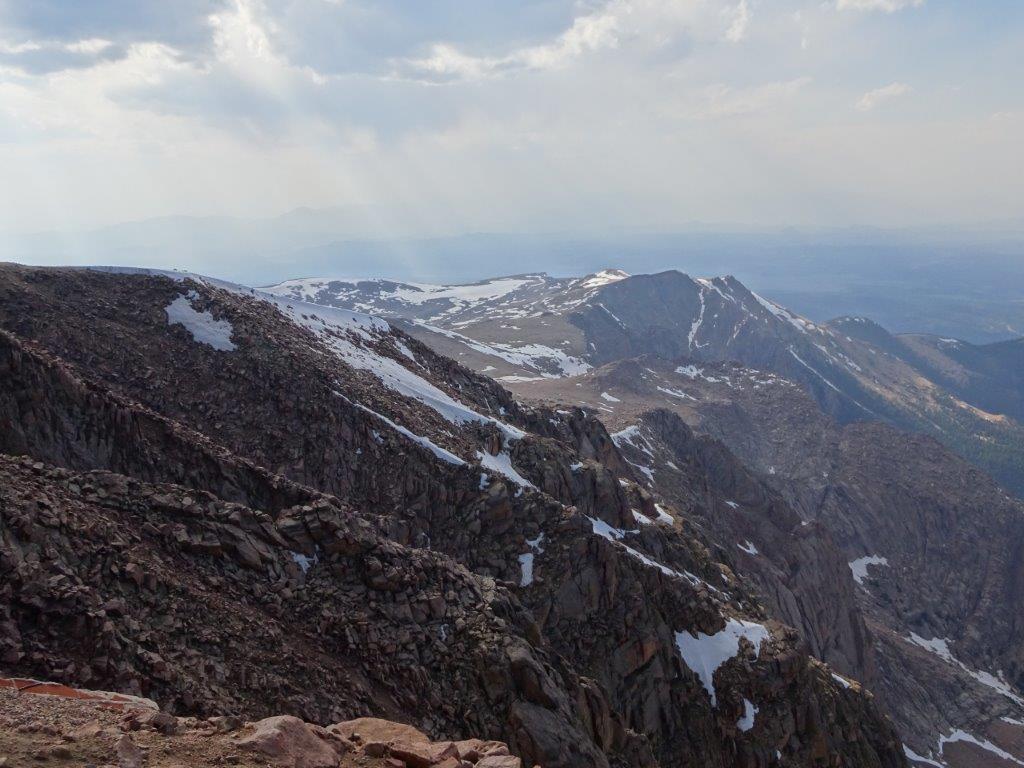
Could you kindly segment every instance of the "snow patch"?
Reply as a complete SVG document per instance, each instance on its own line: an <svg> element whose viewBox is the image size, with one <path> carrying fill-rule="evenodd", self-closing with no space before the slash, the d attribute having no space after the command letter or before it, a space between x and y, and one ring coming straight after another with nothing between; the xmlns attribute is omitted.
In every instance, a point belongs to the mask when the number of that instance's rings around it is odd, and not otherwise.
<svg viewBox="0 0 1024 768"><path fill-rule="evenodd" d="M688 399L696 402L698 399L680 390L659 386L657 386L657 390L672 397L685 400Z"/></svg>
<svg viewBox="0 0 1024 768"><path fill-rule="evenodd" d="M858 585L862 585L864 580L868 575L868 566L888 566L888 562L887 558L874 555L869 555L850 561L848 564L851 570L853 578Z"/></svg>
<svg viewBox="0 0 1024 768"><path fill-rule="evenodd" d="M303 574L306 574L312 566L319 562L317 557L315 554L312 558L301 553L300 552L290 551L293 560L299 567Z"/></svg>
<svg viewBox="0 0 1024 768"><path fill-rule="evenodd" d="M769 632L763 625L738 619L729 619L723 629L710 636L699 631L695 634L688 631L676 632L676 642L681 656L686 666L697 674L709 694L713 708L718 705L714 682L714 674L720 666L740 652L740 639L745 638L753 644L758 653L762 642L769 637Z"/></svg>
<svg viewBox="0 0 1024 768"><path fill-rule="evenodd" d="M688 349L694 349L696 335L703 322L706 308L704 290L700 289L698 292L699 300L699 311L697 316L694 320L689 331L688 338ZM695 345L699 348L701 345L698 343Z"/></svg>
<svg viewBox="0 0 1024 768"><path fill-rule="evenodd" d="M737 728L743 732L747 732L753 728L756 716L759 710L752 702L744 697L744 714L737 722Z"/></svg>
<svg viewBox="0 0 1024 768"><path fill-rule="evenodd" d="M430 451L437 457L451 464L463 466L466 462L458 456L435 444L427 438L417 435L406 428L397 424L388 418L359 403L352 403L357 407L375 416L396 431Z"/></svg>
<svg viewBox="0 0 1024 768"><path fill-rule="evenodd" d="M787 322L798 330L804 333L813 330L818 330L817 326L812 322L753 292L754 299L763 307L776 317Z"/></svg>
<svg viewBox="0 0 1024 768"><path fill-rule="evenodd" d="M534 565L534 554L543 554L544 550L542 546L544 538L543 531L535 539L531 540L527 539L525 543L531 551L521 554L518 558L521 568L521 572L520 587L526 587L533 583Z"/></svg>
<svg viewBox="0 0 1024 768"><path fill-rule="evenodd" d="M833 672L831 675L834 681L840 684L843 688L848 689L852 688L850 682L841 676Z"/></svg>
<svg viewBox="0 0 1024 768"><path fill-rule="evenodd" d="M905 756L910 760L939 768L947 768L944 764L917 754L911 748L904 744L903 749Z"/></svg>
<svg viewBox="0 0 1024 768"><path fill-rule="evenodd" d="M505 477L521 486L536 490L536 486L520 474L513 465L507 448L495 456L490 454L485 451L478 451L476 455L482 466Z"/></svg>
<svg viewBox="0 0 1024 768"><path fill-rule="evenodd" d="M188 330L196 342L208 345L216 350L230 352L237 348L231 341L233 327L228 320L216 320L208 310L200 312L194 309L191 302L200 296L193 290L186 295L178 295L165 309L168 325L180 324Z"/></svg>
<svg viewBox="0 0 1024 768"><path fill-rule="evenodd" d="M615 269L605 269L586 277L579 283L579 287L587 289L598 288L627 278L631 275L621 270Z"/></svg>
<svg viewBox="0 0 1024 768"><path fill-rule="evenodd" d="M571 377L585 373L592 367L580 358L566 354L563 350L534 343L517 346L505 343L486 343L447 329L416 320L414 324L424 329L461 343L479 353L501 359L510 364L528 368L538 371L538 377L522 377L514 380L519 381L530 381L545 378ZM512 381L512 377L502 377L503 380ZM550 369L556 369L558 373L552 373Z"/></svg>
<svg viewBox="0 0 1024 768"><path fill-rule="evenodd" d="M943 756L945 745L950 743L963 742L970 743L1003 759L1019 765L1024 766L1024 762L1015 757L986 739L981 739L971 734L960 729L956 729L948 736L941 736L939 740L939 754Z"/></svg>
<svg viewBox="0 0 1024 768"><path fill-rule="evenodd" d="M1015 693L1008 684L1001 677L982 670L973 670L953 655L949 647L949 641L944 638L926 639L912 632L908 640L912 643L933 653L948 663L959 668L979 683L994 690L1019 705L1024 707L1024 699Z"/></svg>
<svg viewBox="0 0 1024 768"><path fill-rule="evenodd" d="M657 513L657 522L672 526L674 523L674 519L665 509L660 503L655 503L655 509Z"/></svg>
<svg viewBox="0 0 1024 768"><path fill-rule="evenodd" d="M714 592L721 592L695 575L687 571L677 571L654 560L640 551L621 542L626 534L638 534L640 529L626 530L614 528L602 520L588 516L594 533L621 546L628 554L647 565L658 569L665 575L684 579L694 586L704 585Z"/></svg>
<svg viewBox="0 0 1024 768"><path fill-rule="evenodd" d="M311 305L298 304L298 308L285 300L276 299L277 307L295 322L308 329L324 341L341 360L353 368L369 371L386 387L418 401L436 411L446 420L455 424L471 422L494 423L510 439L520 439L526 435L523 431L495 419L479 413L460 402L424 378L411 371L396 360L378 353L355 342L359 338L369 341L391 333L390 326L382 320L358 313Z"/></svg>

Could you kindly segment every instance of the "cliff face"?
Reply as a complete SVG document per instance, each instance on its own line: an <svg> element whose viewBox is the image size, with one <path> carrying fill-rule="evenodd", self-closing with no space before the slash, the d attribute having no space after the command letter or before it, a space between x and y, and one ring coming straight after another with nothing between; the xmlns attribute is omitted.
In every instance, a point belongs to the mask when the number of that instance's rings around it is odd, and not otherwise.
<svg viewBox="0 0 1024 768"><path fill-rule="evenodd" d="M657 487L663 496L683 508L708 531L708 536L720 546L722 556L756 585L759 594L771 606L773 614L800 630L814 655L870 688L875 688L876 671L871 638L855 596L846 560L825 525L806 524L778 492L741 464L723 444L712 438L696 435L678 415L664 408L647 412L636 422L646 450L636 453L635 442L623 442L623 450L639 462L648 461L661 468L657 475Z"/></svg>
<svg viewBox="0 0 1024 768"><path fill-rule="evenodd" d="M876 423L836 424L798 386L778 377L738 365L645 359L615 363L575 379L517 384L519 390L541 400L583 402L610 424L623 456L635 465L644 488L686 509L756 585L764 602L802 634L815 655L867 684L896 722L906 743L916 754L939 758L951 765L998 764L998 753L965 741L944 756L949 737L961 734L1021 759L1019 739L1022 714L1019 628L1023 505L978 470L932 439Z"/></svg>
<svg viewBox="0 0 1024 768"><path fill-rule="evenodd" d="M657 508L602 425L582 412L521 407L506 391L369 317L338 314L203 282L159 276L2 267L0 276L0 452L27 456L0 460L0 651L5 671L140 693L182 713L291 713L322 723L373 713L414 722L432 736L500 738L527 761L548 765L903 765L900 743L867 694L812 659L794 631L769 618L741 569L680 515L643 525Z"/></svg>

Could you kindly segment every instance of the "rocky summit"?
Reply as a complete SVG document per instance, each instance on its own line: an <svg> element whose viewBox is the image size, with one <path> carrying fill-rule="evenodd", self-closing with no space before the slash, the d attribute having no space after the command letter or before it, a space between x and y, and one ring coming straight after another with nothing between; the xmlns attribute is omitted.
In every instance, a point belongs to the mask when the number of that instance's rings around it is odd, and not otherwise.
<svg viewBox="0 0 1024 768"><path fill-rule="evenodd" d="M904 766L908 752L871 683L881 666L864 631L867 620L848 583L837 578L816 594L812 578L752 564L724 542L731 523L716 520L735 494L768 516L762 535L782 541L801 525L792 500L717 447L701 445L674 487L655 485L626 442L585 406L528 401L373 315L188 274L116 269L43 269L0 265L0 676L48 682L55 689L107 691L153 703L145 713L85 713L69 698L6 694L0 722L0 761L103 765L476 766L483 768L617 766ZM843 542L817 530L793 550L821 561L816 574L841 574ZM824 614L811 621L805 599L815 594Z"/></svg>

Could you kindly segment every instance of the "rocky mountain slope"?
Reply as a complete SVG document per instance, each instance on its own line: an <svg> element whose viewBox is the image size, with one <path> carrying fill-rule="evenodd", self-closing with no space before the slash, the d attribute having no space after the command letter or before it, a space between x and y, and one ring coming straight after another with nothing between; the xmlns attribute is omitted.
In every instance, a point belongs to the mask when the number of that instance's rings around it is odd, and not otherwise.
<svg viewBox="0 0 1024 768"><path fill-rule="evenodd" d="M271 290L335 305L355 304L403 320L405 328L431 346L501 380L524 400L553 407L581 406L608 425L640 488L692 523L712 544L714 554L748 577L772 612L797 628L815 655L871 688L896 720L912 754L951 765L1007 765L1023 759L1021 702L1019 606L1023 505L935 440L892 427L928 434L997 474L1007 488L1020 489L1020 343L974 346L951 339L891 334L863 317L816 325L752 293L732 278L692 279L677 272L632 277L608 270L586 278L562 280L536 275L501 278L470 286L428 286L377 282L296 281Z"/></svg>
<svg viewBox="0 0 1024 768"><path fill-rule="evenodd" d="M856 338L861 338L907 363L924 376L936 382L961 399L991 413L1004 414L1018 421L1024 421L1024 338L980 345L953 338L922 334L892 334L864 317L841 317L829 323L830 327Z"/></svg>
<svg viewBox="0 0 1024 768"><path fill-rule="evenodd" d="M0 667L5 672L141 694L184 716L289 714L322 724L370 714L413 723L433 738L481 737L501 740L528 763L549 766L903 765L902 745L868 693L812 658L798 633L773 619L749 580L681 510L665 511L598 420L580 410L522 406L505 390L368 315L317 307L185 275L1 267L0 276L0 544Z"/></svg>
<svg viewBox="0 0 1024 768"><path fill-rule="evenodd" d="M643 468L646 488L682 506L696 469L722 486L728 500L704 520L705 529L755 577L765 598L809 639L818 656L865 682L892 715L912 752L949 765L1005 765L1024 758L1020 741L1024 701L1019 669L1020 548L1024 542L1024 504L931 438L911 435L879 423L837 424L797 384L734 364L674 364L655 358L616 362L574 378L514 384L524 396L544 402L576 402L601 415L627 460ZM943 755L944 739L975 740L963 746L959 759ZM1005 760L981 743L1012 756Z"/></svg>
<svg viewBox="0 0 1024 768"><path fill-rule="evenodd" d="M988 471L1010 490L1024 494L1024 431L1019 398L1020 344L963 347L954 355L924 354L921 341L851 331L851 323L815 324L752 292L732 277L692 278L678 271L631 276L613 269L583 278L557 279L541 275L522 275L462 286L435 286L376 281L299 280L271 287L270 292L332 306L358 308L408 323L406 329L442 353L507 382L577 374L590 367L645 354L710 362L734 361L796 381L812 395L825 412L844 423L859 420L878 420L933 436Z"/></svg>

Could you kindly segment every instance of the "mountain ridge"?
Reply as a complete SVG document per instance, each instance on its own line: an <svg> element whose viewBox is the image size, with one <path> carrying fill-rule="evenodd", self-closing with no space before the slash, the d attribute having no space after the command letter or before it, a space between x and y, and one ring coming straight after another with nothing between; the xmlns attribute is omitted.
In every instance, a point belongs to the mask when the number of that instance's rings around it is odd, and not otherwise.
<svg viewBox="0 0 1024 768"><path fill-rule="evenodd" d="M674 513L666 523L642 524L657 512L601 424L578 409L557 410L521 405L501 386L437 355L400 331L339 311L278 301L182 275L0 267L0 326L6 331L0 406L1 451L25 451L40 458L4 459L2 547L4 663L38 676L158 692L171 705L202 714L244 705L308 713L316 720L379 712L416 721L429 735L506 735L510 749L543 766L775 763L809 764L832 755L866 767L904 765L898 739L861 687L841 685L804 650L795 632L770 618L745 583ZM244 613L259 617L260 634L232 657L204 643L198 665L184 637L244 636L237 622ZM85 616L102 620L121 653L95 658L66 627ZM329 688L348 684L348 698L326 693L323 659L346 653L349 679L331 678ZM714 637L735 642L733 655L706 668L699 660ZM211 596L221 591L239 608L231 615ZM286 668L302 670L310 684L290 683ZM744 702L757 702L751 724L737 727L749 713ZM444 682L447 700L431 694Z"/></svg>
<svg viewBox="0 0 1024 768"><path fill-rule="evenodd" d="M551 278L530 273L457 286L422 286L385 281L354 283L314 279L268 287L269 292L329 305L350 307L386 316L446 355L464 360L472 367L506 381L567 375L610 360L649 353L702 360L737 360L750 367L772 371L803 384L827 412L842 421L878 419L936 436L960 454L981 465L1014 491L1024 492L1022 429L1016 418L1024 409L1012 387L994 391L991 385L959 387L927 365L913 347L883 330L871 341L845 332L842 320L817 325L748 290L732 277L693 278L675 269L652 275L625 275L588 285L595 275L578 278ZM1021 363L1014 358L986 378L987 382L1006 369L1018 377ZM1005 342L1005 347L987 345L980 350L1024 350L1024 345ZM994 404L1006 407L1009 417L984 410Z"/></svg>

